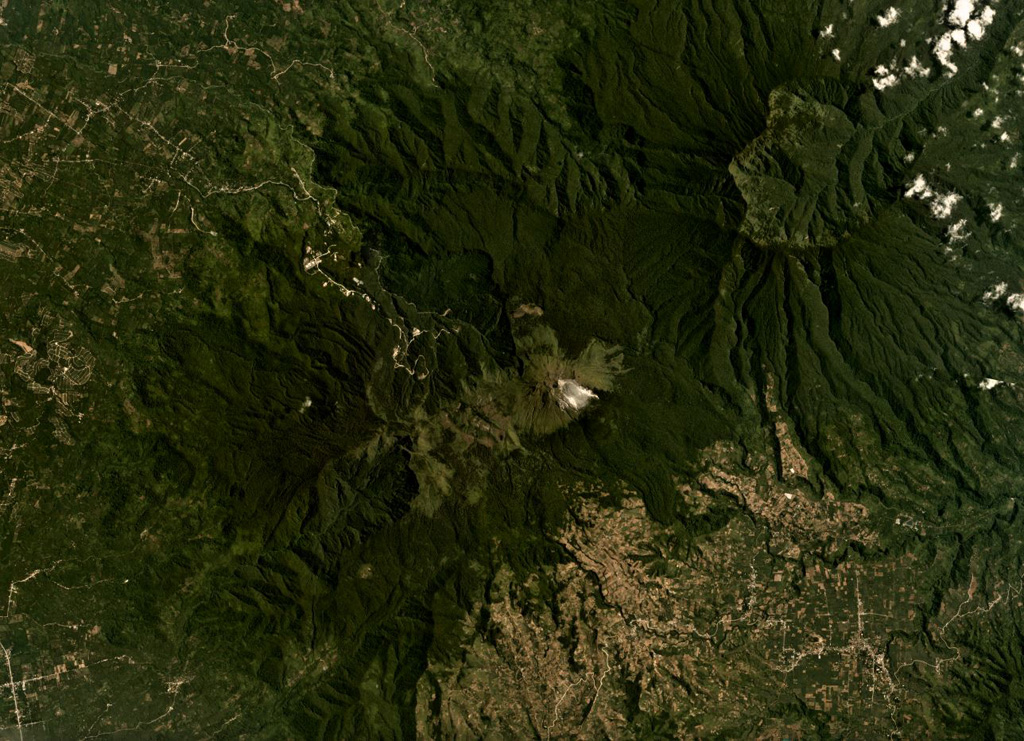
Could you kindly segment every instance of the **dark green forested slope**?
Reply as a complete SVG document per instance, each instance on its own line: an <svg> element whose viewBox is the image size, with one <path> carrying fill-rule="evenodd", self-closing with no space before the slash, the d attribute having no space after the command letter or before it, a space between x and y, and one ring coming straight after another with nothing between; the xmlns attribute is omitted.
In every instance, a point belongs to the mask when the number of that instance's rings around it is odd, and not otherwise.
<svg viewBox="0 0 1024 741"><path fill-rule="evenodd" d="M115 4L72 0L11 4L0 10L0 343L0 580L9 586L0 632L3 735L15 738L775 738L1020 738L1021 528L1016 497L1022 478L1024 347L1020 185L1022 9L1015 0L986 5L772 2L347 2Z"/></svg>

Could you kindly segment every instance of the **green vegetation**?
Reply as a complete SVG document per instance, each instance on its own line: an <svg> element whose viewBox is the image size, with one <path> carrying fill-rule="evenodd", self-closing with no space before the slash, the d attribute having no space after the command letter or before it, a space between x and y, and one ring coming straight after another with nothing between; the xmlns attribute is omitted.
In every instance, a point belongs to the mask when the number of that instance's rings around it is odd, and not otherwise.
<svg viewBox="0 0 1024 741"><path fill-rule="evenodd" d="M0 298L0 589L9 589L0 629L0 736L15 738L398 738L403 737L1020 738L1023 556L1020 517L1024 351L1019 195L1021 9L1017 0L977 6L961 26L941 4L898 9L872 2L513 2L350 0L333 4L121 3L37 0L0 9ZM959 29L964 38L945 59L938 41Z"/></svg>

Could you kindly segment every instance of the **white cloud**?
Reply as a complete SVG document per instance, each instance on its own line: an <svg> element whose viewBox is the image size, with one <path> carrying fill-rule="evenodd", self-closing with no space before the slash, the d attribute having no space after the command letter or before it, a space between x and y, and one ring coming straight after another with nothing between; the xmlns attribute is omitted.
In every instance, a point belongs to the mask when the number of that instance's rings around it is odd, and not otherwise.
<svg viewBox="0 0 1024 741"><path fill-rule="evenodd" d="M911 185L905 193L906 197L918 196L923 200L930 198L935 194L927 183L923 175L919 173Z"/></svg>
<svg viewBox="0 0 1024 741"><path fill-rule="evenodd" d="M947 230L947 236L951 242L957 242L966 240L970 235L970 233L966 231L967 221L966 219L960 219L949 227Z"/></svg>
<svg viewBox="0 0 1024 741"><path fill-rule="evenodd" d="M563 410L567 410L579 411L586 407L593 399L597 399L598 395L588 388L579 384L572 380L562 379L557 380L557 386L559 393L556 398L558 404Z"/></svg>
<svg viewBox="0 0 1024 741"><path fill-rule="evenodd" d="M968 23L974 11L974 4L973 0L954 0L953 6L949 11L947 15L947 20L952 26L963 27Z"/></svg>
<svg viewBox="0 0 1024 741"><path fill-rule="evenodd" d="M895 7L890 7L882 14L876 17L876 21L880 27L887 27L893 24L899 19L900 13Z"/></svg>
<svg viewBox="0 0 1024 741"><path fill-rule="evenodd" d="M995 11L990 5L977 9L973 0L954 0L946 15L947 26L952 29L941 35L932 45L932 53L951 74L956 74L958 67L951 59L955 47L966 47L968 39L976 41L982 39L995 17Z"/></svg>
<svg viewBox="0 0 1024 741"><path fill-rule="evenodd" d="M983 301L989 302L997 300L1007 293L1008 285L1006 282L1000 282L985 292L982 297Z"/></svg>
<svg viewBox="0 0 1024 741"><path fill-rule="evenodd" d="M946 219L950 217L955 207L963 197L953 191L946 194L936 195L930 206L932 216L937 219Z"/></svg>
<svg viewBox="0 0 1024 741"><path fill-rule="evenodd" d="M958 70L957 65L952 62L952 34L947 32L938 39L933 46L932 51L934 55L941 65L947 69L950 73L955 74Z"/></svg>
<svg viewBox="0 0 1024 741"><path fill-rule="evenodd" d="M874 73L875 77L873 81L874 87L879 90L883 90L893 86L899 81L896 74L889 71L887 67L880 65L875 69Z"/></svg>
<svg viewBox="0 0 1024 741"><path fill-rule="evenodd" d="M904 67L904 73L909 76L914 77L926 77L930 72L930 68L924 67L915 55L908 65Z"/></svg>
<svg viewBox="0 0 1024 741"><path fill-rule="evenodd" d="M923 201L928 202L932 216L937 219L946 219L950 217L955 207L962 199L960 195L954 192L939 194L928 185L923 175L918 174L905 192L905 197L916 197Z"/></svg>

